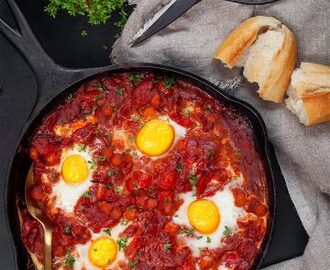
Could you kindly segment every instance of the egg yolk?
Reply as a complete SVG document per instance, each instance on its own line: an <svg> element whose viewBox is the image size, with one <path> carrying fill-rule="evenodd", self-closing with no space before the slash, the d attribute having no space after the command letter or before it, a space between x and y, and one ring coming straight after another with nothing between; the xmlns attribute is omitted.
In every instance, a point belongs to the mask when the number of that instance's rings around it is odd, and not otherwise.
<svg viewBox="0 0 330 270"><path fill-rule="evenodd" d="M220 214L218 209L214 202L204 199L200 199L202 200L197 200L191 203L188 208L188 216L190 223L193 227L195 229L199 232L204 234L208 234L214 232L217 228L220 222Z"/></svg>
<svg viewBox="0 0 330 270"><path fill-rule="evenodd" d="M89 249L88 254L89 259L91 263L98 267L106 267L113 262L116 258L118 250L116 242L112 239L108 237L100 237L93 241Z"/></svg>
<svg viewBox="0 0 330 270"><path fill-rule="evenodd" d="M62 176L65 182L69 184L78 184L82 183L87 179L89 172L89 170L86 162L84 158L77 154L75 154L66 158L63 163L62 166L61 170Z"/></svg>
<svg viewBox="0 0 330 270"><path fill-rule="evenodd" d="M164 154L171 146L174 140L174 130L172 126L166 122L162 120L157 119L153 119L146 123L139 131L136 139L136 143L139 150L143 153L149 156L158 156Z"/></svg>

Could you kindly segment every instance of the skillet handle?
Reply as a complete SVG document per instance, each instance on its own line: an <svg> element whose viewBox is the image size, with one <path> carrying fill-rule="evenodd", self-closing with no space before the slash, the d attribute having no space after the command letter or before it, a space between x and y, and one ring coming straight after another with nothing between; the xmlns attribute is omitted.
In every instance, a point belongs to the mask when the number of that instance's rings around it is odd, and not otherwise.
<svg viewBox="0 0 330 270"><path fill-rule="evenodd" d="M57 64L47 55L34 35L25 18L14 0L6 0L14 16L18 26L19 30L15 30L2 19L0 17L0 30L18 50L32 69L36 77L38 85L38 98L36 106L38 107L44 105L48 100L73 83L79 80L107 69L109 67L103 67L87 69L71 69L63 67Z"/></svg>

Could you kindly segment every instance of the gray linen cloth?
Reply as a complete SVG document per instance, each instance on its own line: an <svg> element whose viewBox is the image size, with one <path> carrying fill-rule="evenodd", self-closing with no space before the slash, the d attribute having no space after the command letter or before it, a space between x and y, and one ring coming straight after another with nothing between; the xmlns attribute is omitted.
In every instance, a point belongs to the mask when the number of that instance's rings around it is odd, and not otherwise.
<svg viewBox="0 0 330 270"><path fill-rule="evenodd" d="M285 23L293 32L297 38L298 46L299 61L310 61L330 65L330 35L329 31L330 13L330 0L280 0L279 2L263 6L248 6L220 0L203 0L181 17L157 34L139 46L131 49L128 43L142 25L164 4L169 1L159 0L139 0L135 10L128 21L122 35L113 48L112 60L117 63L137 61L159 63L172 65L196 73L226 89L235 96L253 105L262 115L268 129L270 140L273 144L292 199L310 239L303 256L266 268L271 269L299 269L330 270L330 122L310 127L306 127L300 124L297 118L286 109L284 104L279 105L259 99L256 92L256 85L247 83L241 76L241 70L237 69L231 70L226 68L220 63L212 60L212 56L220 42L224 40L227 34L243 21L252 16L259 15L273 16Z"/></svg>

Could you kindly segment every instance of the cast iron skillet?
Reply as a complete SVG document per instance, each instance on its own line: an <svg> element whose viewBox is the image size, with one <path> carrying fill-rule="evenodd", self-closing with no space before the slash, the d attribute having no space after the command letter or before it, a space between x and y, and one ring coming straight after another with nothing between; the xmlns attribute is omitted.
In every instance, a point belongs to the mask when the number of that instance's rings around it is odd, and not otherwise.
<svg viewBox="0 0 330 270"><path fill-rule="evenodd" d="M34 105L33 111L22 130L14 152L10 161L10 169L5 183L3 208L6 218L7 228L0 228L3 234L9 233L13 245L7 249L15 248L15 260L8 257L10 268L6 270L28 268L28 254L21 240L16 202L17 198L24 198L24 183L31 161L25 151L28 145L29 139L35 130L40 124L44 116L71 93L74 93L83 82L91 80L96 76L106 75L123 72L129 72L150 71L156 73L166 74L170 73L178 77L189 81L225 105L233 108L249 121L254 134L254 138L264 165L267 180L269 195L269 206L270 220L265 239L259 255L252 269L259 269L266 254L271 240L274 224L274 216L276 204L274 179L271 165L269 147L265 125L261 117L255 109L246 103L229 95L211 83L193 74L173 67L144 63L135 63L87 69L67 69L56 64L47 56L33 34L20 10L12 0L7 0L15 17L20 31L16 31L0 19L0 29L21 53L31 67L37 77L38 89L39 93Z"/></svg>

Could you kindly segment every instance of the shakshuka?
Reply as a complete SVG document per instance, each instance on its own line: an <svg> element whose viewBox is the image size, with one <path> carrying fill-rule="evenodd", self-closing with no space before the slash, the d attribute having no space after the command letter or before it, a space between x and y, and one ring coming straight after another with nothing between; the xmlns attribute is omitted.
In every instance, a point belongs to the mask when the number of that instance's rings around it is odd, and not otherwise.
<svg viewBox="0 0 330 270"><path fill-rule="evenodd" d="M232 108L219 102L187 81L168 75L158 75L148 72L136 73L122 73L98 78L81 85L74 94L69 96L46 116L31 138L29 154L33 161L33 171L35 185L31 192L34 199L44 205L47 214L54 224L52 253L53 257L53 269L96 270L121 269L177 269L181 270L204 269L230 269L241 270L250 269L259 253L265 237L269 220L267 183L264 169L249 121ZM43 232L41 226L24 208L20 210L23 241L37 268L43 263Z"/></svg>

